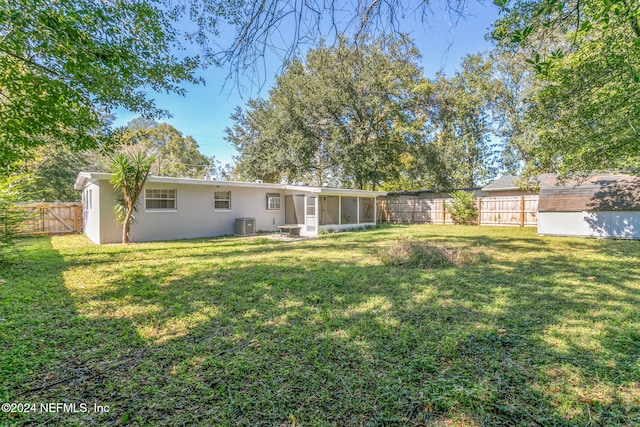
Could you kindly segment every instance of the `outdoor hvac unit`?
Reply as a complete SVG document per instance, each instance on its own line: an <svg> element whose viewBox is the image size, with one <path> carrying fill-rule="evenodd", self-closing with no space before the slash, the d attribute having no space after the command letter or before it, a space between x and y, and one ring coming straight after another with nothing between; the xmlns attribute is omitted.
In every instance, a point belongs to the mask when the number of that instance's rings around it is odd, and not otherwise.
<svg viewBox="0 0 640 427"><path fill-rule="evenodd" d="M247 235L255 235L255 218L237 218L235 228L235 234L244 236Z"/></svg>

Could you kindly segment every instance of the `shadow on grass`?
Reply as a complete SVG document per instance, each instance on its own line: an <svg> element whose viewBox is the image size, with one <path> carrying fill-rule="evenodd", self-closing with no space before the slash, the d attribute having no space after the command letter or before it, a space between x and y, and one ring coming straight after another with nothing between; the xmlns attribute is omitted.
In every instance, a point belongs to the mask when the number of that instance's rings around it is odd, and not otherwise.
<svg viewBox="0 0 640 427"><path fill-rule="evenodd" d="M65 274L64 260L50 247L51 266L28 281L54 277L58 304L47 306L44 294L24 305L42 309L47 319L67 318L67 329L56 328L50 339L59 349L28 358L31 367L9 379L3 389L9 402L28 385L40 384L53 365L63 370L102 366L114 360L127 368L104 371L108 374L23 394L24 400L91 399L114 406L101 420L114 423L224 425L413 425L443 421L469 425L538 425L633 424L638 422L638 308L637 269L629 268L630 253L602 259L581 259L548 245L536 250L535 238L511 239L488 236L433 236L464 247L511 251L515 258L488 255L482 264L433 270L415 270L385 267L372 258L375 251L360 247L360 258L353 252L366 233L345 234L292 247L258 241L239 248L217 246L215 241L190 244L194 253L169 257L176 246L138 247L131 251L141 263L114 262L98 272L110 277L87 291ZM65 256L80 275L90 271L78 253ZM17 331L11 338L26 350L37 342ZM91 423L96 419L70 415L57 421ZM392 233L368 236L382 246ZM340 259L329 251L355 254Z"/></svg>
<svg viewBox="0 0 640 427"><path fill-rule="evenodd" d="M113 418L111 414L82 413L80 404L114 405L117 400L103 389L113 374L124 377L144 353L145 345L127 319L88 318L79 314L75 300L65 287L64 275L68 267L63 257L52 247L50 237L19 240L19 250L10 262L0 267L0 278L5 282L1 285L0 326L1 393L3 403L36 404L29 414L25 411L3 412L0 416L1 424L18 425L64 425L71 424L96 425ZM77 414L66 413L62 410L44 413L39 404L76 402Z"/></svg>

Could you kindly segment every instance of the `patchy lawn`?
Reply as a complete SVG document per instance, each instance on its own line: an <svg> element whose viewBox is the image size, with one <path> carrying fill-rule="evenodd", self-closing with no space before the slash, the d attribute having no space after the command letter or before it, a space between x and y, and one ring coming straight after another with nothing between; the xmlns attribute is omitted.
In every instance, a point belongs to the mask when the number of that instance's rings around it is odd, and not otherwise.
<svg viewBox="0 0 640 427"><path fill-rule="evenodd" d="M414 225L326 235L319 239L290 243L263 238L228 238L96 247L81 235L21 240L13 264L0 265L0 403L72 403L48 413L0 413L0 424L63 425L255 425L326 426L438 425L607 426L640 424L640 242L539 237L534 229ZM96 414L94 403L104 408Z"/></svg>

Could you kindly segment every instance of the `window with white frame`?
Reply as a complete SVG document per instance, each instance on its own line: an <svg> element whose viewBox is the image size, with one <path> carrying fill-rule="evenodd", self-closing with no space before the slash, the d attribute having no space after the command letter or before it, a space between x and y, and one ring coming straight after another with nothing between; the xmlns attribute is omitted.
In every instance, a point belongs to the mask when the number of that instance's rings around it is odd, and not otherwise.
<svg viewBox="0 0 640 427"><path fill-rule="evenodd" d="M231 191L216 191L214 194L214 210L231 210Z"/></svg>
<svg viewBox="0 0 640 427"><path fill-rule="evenodd" d="M145 209L150 210L176 210L176 190L156 189L145 189Z"/></svg>
<svg viewBox="0 0 640 427"><path fill-rule="evenodd" d="M281 197L279 193L267 193L266 197L267 199L267 210L280 210L281 206Z"/></svg>

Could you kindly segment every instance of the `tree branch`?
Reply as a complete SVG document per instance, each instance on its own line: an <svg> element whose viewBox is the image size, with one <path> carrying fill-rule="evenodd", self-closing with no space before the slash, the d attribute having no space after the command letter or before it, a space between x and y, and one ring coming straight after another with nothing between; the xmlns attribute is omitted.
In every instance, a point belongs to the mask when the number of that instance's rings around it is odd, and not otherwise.
<svg viewBox="0 0 640 427"><path fill-rule="evenodd" d="M30 59L26 58L4 49L0 47L0 52L2 52L9 56L10 56L18 60L41 69L54 76L61 80L66 80L66 76L60 73L34 61Z"/></svg>

